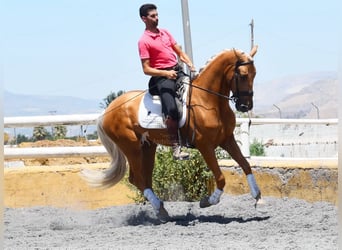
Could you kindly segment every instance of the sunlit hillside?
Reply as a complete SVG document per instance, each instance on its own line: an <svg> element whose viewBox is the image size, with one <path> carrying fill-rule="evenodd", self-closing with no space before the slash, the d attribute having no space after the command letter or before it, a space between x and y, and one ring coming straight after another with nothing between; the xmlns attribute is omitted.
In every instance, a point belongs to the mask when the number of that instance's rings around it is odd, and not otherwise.
<svg viewBox="0 0 342 250"><path fill-rule="evenodd" d="M313 73L288 77L276 80L260 85L256 84L255 89L255 96L254 115L265 117L299 118L337 118L338 110L338 81L336 72L317 72Z"/></svg>

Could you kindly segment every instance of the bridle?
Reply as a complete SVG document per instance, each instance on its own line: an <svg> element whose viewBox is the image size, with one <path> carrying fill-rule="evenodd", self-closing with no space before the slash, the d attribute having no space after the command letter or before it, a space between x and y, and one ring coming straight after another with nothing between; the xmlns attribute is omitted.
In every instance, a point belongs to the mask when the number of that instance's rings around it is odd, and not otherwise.
<svg viewBox="0 0 342 250"><path fill-rule="evenodd" d="M237 61L235 67L235 71L234 76L235 80L236 90L233 94L231 98L235 103L237 103L240 97L243 96L247 96L252 97L254 93L252 93L254 92L249 90L247 91L240 91L239 88L239 84L240 74L238 70L239 67L242 66L252 64L255 62L252 59L251 61L245 62Z"/></svg>
<svg viewBox="0 0 342 250"><path fill-rule="evenodd" d="M219 93L202 87L194 85L192 85L192 80L193 82L194 78L193 76L192 78L190 74L190 84L186 83L184 83L190 85L191 88L196 88L204 91L217 96L233 101L235 103L237 103L240 97L243 96L253 96L253 91L240 91L239 88L239 84L240 74L238 70L239 67L242 66L252 64L255 62L252 59L251 61L245 62L237 61L235 65L234 74L234 78L236 86L236 90L231 97ZM191 98L191 93L190 96Z"/></svg>

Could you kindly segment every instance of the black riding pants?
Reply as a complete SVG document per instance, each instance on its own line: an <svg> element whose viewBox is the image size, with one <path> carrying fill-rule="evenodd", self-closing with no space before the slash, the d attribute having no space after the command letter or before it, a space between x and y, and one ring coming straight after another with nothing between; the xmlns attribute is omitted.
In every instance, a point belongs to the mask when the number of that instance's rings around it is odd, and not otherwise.
<svg viewBox="0 0 342 250"><path fill-rule="evenodd" d="M149 91L151 95L156 95L160 96L162 108L162 112L165 118L169 116L173 119L178 121L178 112L176 103L175 99L176 85L176 80L168 79L164 77L151 77L150 81L149 82Z"/></svg>

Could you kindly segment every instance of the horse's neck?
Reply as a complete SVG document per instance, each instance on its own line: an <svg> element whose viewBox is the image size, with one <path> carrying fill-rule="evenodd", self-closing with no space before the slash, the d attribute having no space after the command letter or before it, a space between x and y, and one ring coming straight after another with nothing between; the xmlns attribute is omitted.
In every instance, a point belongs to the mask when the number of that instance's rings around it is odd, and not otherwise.
<svg viewBox="0 0 342 250"><path fill-rule="evenodd" d="M194 84L199 86L204 89L223 95L229 95L230 89L230 83L228 82L228 78L227 74L233 69L234 61L231 55L229 55L224 53L216 58L211 62L207 66L194 82Z"/></svg>

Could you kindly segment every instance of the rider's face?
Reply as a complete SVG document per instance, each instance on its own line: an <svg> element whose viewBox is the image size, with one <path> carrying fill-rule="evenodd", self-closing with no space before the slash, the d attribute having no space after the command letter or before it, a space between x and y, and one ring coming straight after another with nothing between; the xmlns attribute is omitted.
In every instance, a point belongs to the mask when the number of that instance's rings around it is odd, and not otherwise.
<svg viewBox="0 0 342 250"><path fill-rule="evenodd" d="M158 22L159 18L158 19L158 14L157 10L151 10L147 13L149 14L145 17L143 17L143 19L146 25L150 27L156 27L158 26Z"/></svg>

